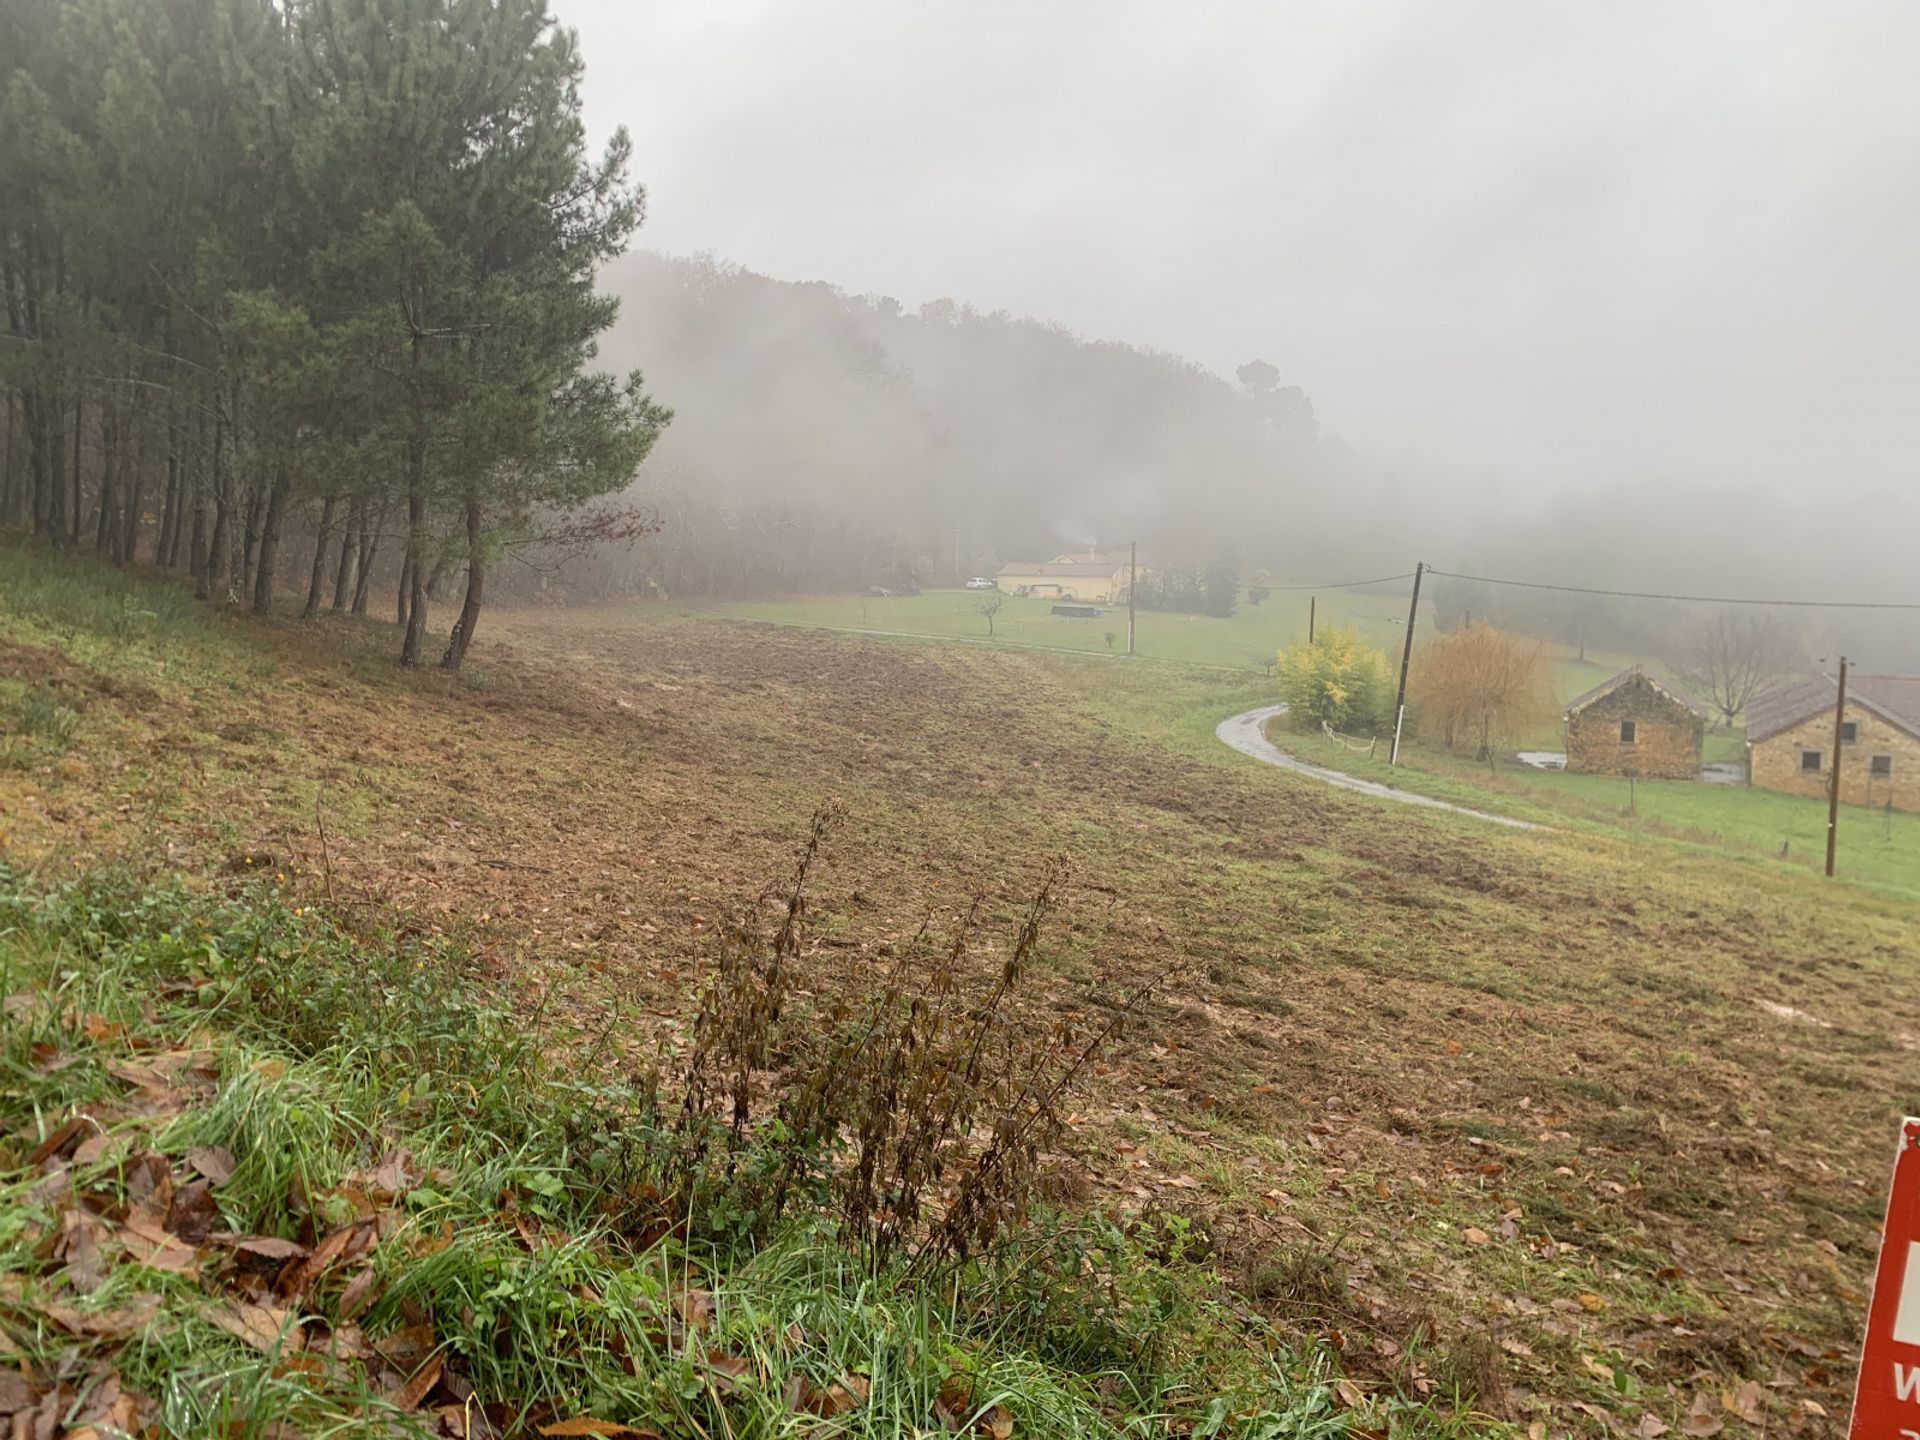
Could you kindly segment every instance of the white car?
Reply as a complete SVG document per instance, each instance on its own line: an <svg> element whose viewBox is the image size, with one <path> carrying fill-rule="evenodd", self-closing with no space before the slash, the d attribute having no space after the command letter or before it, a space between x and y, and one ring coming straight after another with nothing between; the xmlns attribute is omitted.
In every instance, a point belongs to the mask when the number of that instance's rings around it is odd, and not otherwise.
<svg viewBox="0 0 1920 1440"><path fill-rule="evenodd" d="M974 577L967 580L964 588L970 591L988 591L997 589L997 582L991 578L983 577Z"/></svg>

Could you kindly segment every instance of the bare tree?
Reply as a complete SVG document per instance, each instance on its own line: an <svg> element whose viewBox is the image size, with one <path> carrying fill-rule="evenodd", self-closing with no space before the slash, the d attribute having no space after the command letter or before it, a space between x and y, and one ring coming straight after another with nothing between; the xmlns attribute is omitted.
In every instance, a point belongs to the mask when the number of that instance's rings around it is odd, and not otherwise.
<svg viewBox="0 0 1920 1440"><path fill-rule="evenodd" d="M1438 736L1450 751L1462 739L1472 742L1477 758L1493 763L1500 751L1534 728L1548 722L1558 709L1542 643L1504 632L1482 622L1470 622L1424 645L1413 678L1412 701L1422 734Z"/></svg>
<svg viewBox="0 0 1920 1440"><path fill-rule="evenodd" d="M1793 666L1794 647L1774 617L1763 612L1738 615L1722 611L1699 628L1686 652L1672 662L1675 675L1722 714L1724 727L1729 728L1754 695Z"/></svg>
<svg viewBox="0 0 1920 1440"><path fill-rule="evenodd" d="M1002 608L1004 596L997 592L993 596L978 603L975 608L986 619L990 638L994 635L994 618Z"/></svg>

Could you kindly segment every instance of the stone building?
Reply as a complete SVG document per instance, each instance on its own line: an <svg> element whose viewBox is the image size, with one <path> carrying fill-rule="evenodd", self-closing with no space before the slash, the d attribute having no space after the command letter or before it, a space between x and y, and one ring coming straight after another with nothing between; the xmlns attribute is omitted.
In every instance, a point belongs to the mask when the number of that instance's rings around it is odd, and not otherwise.
<svg viewBox="0 0 1920 1440"><path fill-rule="evenodd" d="M1565 715L1567 766L1569 772L1643 778L1696 779L1700 771L1706 714L1702 708L1662 685L1637 664L1570 701Z"/></svg>
<svg viewBox="0 0 1920 1440"><path fill-rule="evenodd" d="M1850 803L1920 811L1920 678L1849 673L1846 711L1841 718L1839 767L1841 800ZM1773 790L1825 798L1833 776L1837 690L1834 677L1822 675L1789 682L1753 699L1745 710L1750 783Z"/></svg>

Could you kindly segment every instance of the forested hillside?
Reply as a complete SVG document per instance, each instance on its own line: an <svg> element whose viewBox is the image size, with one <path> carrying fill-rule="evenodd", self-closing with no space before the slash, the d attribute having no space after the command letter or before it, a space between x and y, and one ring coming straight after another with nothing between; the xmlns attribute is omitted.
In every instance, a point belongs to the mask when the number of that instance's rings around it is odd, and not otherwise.
<svg viewBox="0 0 1920 1440"><path fill-rule="evenodd" d="M275 5L271 0L21 0L0 10L0 285L5 297L0 523L28 526L50 540L191 571L197 593L266 611L299 580L307 608L368 609L372 581L395 581L403 663L426 658L429 592L464 571L466 593L441 662L457 667L475 630L490 563L506 547L633 528L613 513L566 519L569 508L623 487L669 417L630 375L585 367L616 306L591 285L596 266L623 250L643 215L624 131L593 157L580 120L581 57L540 0Z"/></svg>
<svg viewBox="0 0 1920 1440"><path fill-rule="evenodd" d="M1233 382L1181 357L1121 343L1088 341L1059 326L939 300L909 311L891 297L850 295L823 283L785 283L717 260L634 253L607 269L603 284L623 305L604 352L613 362L643 366L677 416L635 492L659 508L664 530L631 554L609 554L579 584L684 595L847 589L904 578L945 583L1013 558L1144 535L1155 557L1205 563L1230 550L1246 569L1339 551L1342 542L1307 517L1333 513L1333 487L1353 483L1344 445L1321 435L1309 397L1264 361L1247 363Z"/></svg>

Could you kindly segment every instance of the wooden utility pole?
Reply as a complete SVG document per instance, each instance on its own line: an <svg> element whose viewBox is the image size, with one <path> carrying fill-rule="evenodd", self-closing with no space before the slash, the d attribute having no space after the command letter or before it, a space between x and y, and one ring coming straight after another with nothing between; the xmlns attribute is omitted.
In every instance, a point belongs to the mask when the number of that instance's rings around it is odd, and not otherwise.
<svg viewBox="0 0 1920 1440"><path fill-rule="evenodd" d="M1317 597L1310 595L1309 630L1309 644L1314 644L1317 604Z"/></svg>
<svg viewBox="0 0 1920 1440"><path fill-rule="evenodd" d="M1847 658L1842 654L1839 658L1839 666L1834 728L1834 743L1829 782L1829 814L1827 830L1826 875L1831 879L1835 874L1836 862L1838 809L1840 798L1847 674Z"/></svg>
<svg viewBox="0 0 1920 1440"><path fill-rule="evenodd" d="M1417 562L1407 624L1399 677L1395 722L1389 760L1390 765L1397 765L1404 719L1406 692L1422 577L1424 572L1424 562Z"/></svg>
<svg viewBox="0 0 1920 1440"><path fill-rule="evenodd" d="M1137 541L1130 543L1129 583L1128 590L1127 655L1132 656L1135 652L1135 621L1137 578Z"/></svg>

